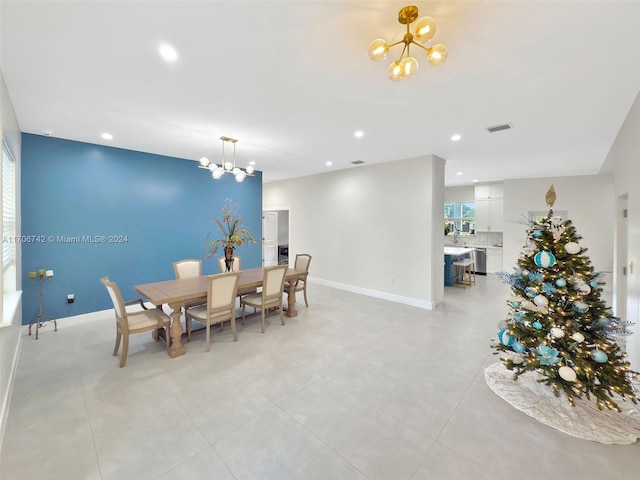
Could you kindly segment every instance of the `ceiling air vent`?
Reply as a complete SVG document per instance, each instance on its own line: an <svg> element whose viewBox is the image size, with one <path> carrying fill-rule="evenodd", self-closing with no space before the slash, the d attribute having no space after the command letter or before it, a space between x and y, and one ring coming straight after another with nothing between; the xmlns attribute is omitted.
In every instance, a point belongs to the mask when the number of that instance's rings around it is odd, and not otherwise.
<svg viewBox="0 0 640 480"><path fill-rule="evenodd" d="M365 163L365 162L361 160L356 160L358 161L352 161L351 164L356 165L360 165L364 163Z"/></svg>
<svg viewBox="0 0 640 480"><path fill-rule="evenodd" d="M489 127L487 128L488 132L492 133L504 130L511 129L512 127L511 125L507 123L508 124L496 125L498 126Z"/></svg>

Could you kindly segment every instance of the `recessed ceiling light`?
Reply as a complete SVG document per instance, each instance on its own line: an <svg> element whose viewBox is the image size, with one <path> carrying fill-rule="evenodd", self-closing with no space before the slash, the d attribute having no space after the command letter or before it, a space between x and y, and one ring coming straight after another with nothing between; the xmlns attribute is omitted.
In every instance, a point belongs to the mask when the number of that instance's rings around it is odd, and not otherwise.
<svg viewBox="0 0 640 480"><path fill-rule="evenodd" d="M331 161L327 161L326 164L328 166L332 166L333 162Z"/></svg>
<svg viewBox="0 0 640 480"><path fill-rule="evenodd" d="M457 141L461 139L461 135L459 134L454 134L451 138L452 141Z"/></svg>
<svg viewBox="0 0 640 480"><path fill-rule="evenodd" d="M477 183L478 181L478 179L473 179L473 183Z"/></svg>
<svg viewBox="0 0 640 480"><path fill-rule="evenodd" d="M168 44L161 44L159 48L159 52L163 59L168 62L173 62L177 60L178 56L177 52L174 47Z"/></svg>
<svg viewBox="0 0 640 480"><path fill-rule="evenodd" d="M101 137L105 140L112 140L113 138L113 137L110 133L104 132L106 133L102 133Z"/></svg>
<svg viewBox="0 0 640 480"><path fill-rule="evenodd" d="M463 175L463 172L457 172L456 175L461 176L459 175Z"/></svg>
<svg viewBox="0 0 640 480"><path fill-rule="evenodd" d="M255 164L255 161L250 161L249 164L253 166L255 166L256 162Z"/></svg>
<svg viewBox="0 0 640 480"><path fill-rule="evenodd" d="M357 138L362 138L364 134L365 133L361 130L359 130L355 132L354 135Z"/></svg>

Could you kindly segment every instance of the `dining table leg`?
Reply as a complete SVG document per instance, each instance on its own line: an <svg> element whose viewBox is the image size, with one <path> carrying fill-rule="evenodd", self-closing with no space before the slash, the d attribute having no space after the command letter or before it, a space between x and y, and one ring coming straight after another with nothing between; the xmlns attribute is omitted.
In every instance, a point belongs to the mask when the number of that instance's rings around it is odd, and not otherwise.
<svg viewBox="0 0 640 480"><path fill-rule="evenodd" d="M289 282L288 297L288 305L285 314L288 317L297 317L297 311L295 307L295 301L296 303L295 296L296 288L298 281L297 279Z"/></svg>
<svg viewBox="0 0 640 480"><path fill-rule="evenodd" d="M182 342L182 336L183 330L181 322L182 302L179 303L171 303L169 305L172 310L170 331L171 341L169 349L169 357L174 358L183 355L187 352Z"/></svg>

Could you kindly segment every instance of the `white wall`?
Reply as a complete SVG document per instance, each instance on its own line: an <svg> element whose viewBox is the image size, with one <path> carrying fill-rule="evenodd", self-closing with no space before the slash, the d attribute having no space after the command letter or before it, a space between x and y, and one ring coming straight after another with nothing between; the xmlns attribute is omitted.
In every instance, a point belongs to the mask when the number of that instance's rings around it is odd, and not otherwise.
<svg viewBox="0 0 640 480"><path fill-rule="evenodd" d="M581 176L509 180L504 180L504 239L503 264L505 271L512 271L526 239L526 225L517 222L526 219L529 211L539 211L548 212L544 196L552 183L557 196L553 211L567 211L575 227L578 234L582 236L581 245L588 248L588 255L596 271L613 271L614 206L612 177L608 175ZM605 278L609 288L612 288L613 276L609 273Z"/></svg>
<svg viewBox="0 0 640 480"><path fill-rule="evenodd" d="M640 193L639 189L640 175L640 93L629 112L608 155L603 170L613 172L613 195L615 200L627 194L628 198L627 239L627 265L633 263L634 267L633 272L626 277L627 287L627 304L626 308L627 320L635 324L629 328L635 333L627 339L627 349L632 368L640 372ZM619 281L624 281L620 270L621 265L616 265L616 275ZM611 209L612 217L615 210Z"/></svg>
<svg viewBox="0 0 640 480"><path fill-rule="evenodd" d="M21 292L14 292L3 295L3 300L0 304L0 448L5 429L14 376L17 366L17 359L19 354L21 325L22 321L21 310ZM17 222L17 232L21 232L20 221L20 174L21 138L17 120L1 70L0 73L0 140L5 139L16 160ZM21 254L20 247L18 243L17 252L16 267L11 272L12 277L10 281L11 285L21 285ZM0 276L0 288L4 282ZM0 216L0 225L2 220Z"/></svg>
<svg viewBox="0 0 640 480"><path fill-rule="evenodd" d="M263 209L268 210L290 205L290 258L297 253L309 253L313 257L310 270L312 280L362 293L411 304L425 308L433 308L442 301L444 294L442 215L444 200L444 161L434 155L349 169L318 175L265 184L263 188Z"/></svg>
<svg viewBox="0 0 640 480"><path fill-rule="evenodd" d="M445 203L473 202L475 201L475 185L471 185L467 186L445 187Z"/></svg>

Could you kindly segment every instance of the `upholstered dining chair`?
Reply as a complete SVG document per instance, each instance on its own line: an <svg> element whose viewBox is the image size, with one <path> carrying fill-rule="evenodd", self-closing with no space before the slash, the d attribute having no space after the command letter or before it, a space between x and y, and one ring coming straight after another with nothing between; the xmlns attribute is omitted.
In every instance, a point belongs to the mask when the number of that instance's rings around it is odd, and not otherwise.
<svg viewBox="0 0 640 480"><path fill-rule="evenodd" d="M173 267L176 279L189 278L198 277L202 275L202 260L198 259L184 259L173 263ZM184 306L184 310L194 306L206 304L206 298L188 301Z"/></svg>
<svg viewBox="0 0 640 480"><path fill-rule="evenodd" d="M140 299L124 302L117 284L113 282L106 276L100 279L100 280L106 288L114 306L117 326L117 336L113 356L117 356L120 345L121 339L123 339L123 349L120 364L121 368L125 366L128 354L129 340L129 335L133 334L146 332L164 328L167 350L169 347L170 336L169 327L171 318L159 309L148 309ZM135 304L142 307L142 310L136 311L127 311L127 307Z"/></svg>
<svg viewBox="0 0 640 480"><path fill-rule="evenodd" d="M210 351L210 325L217 323L222 323L227 320L230 320L231 327L234 341L237 341L237 336L235 320L235 312L236 298L240 273L225 273L208 276L207 301L206 305L195 306L186 310L185 317L187 328L187 336L190 341L192 320L206 324L206 352Z"/></svg>
<svg viewBox="0 0 640 480"><path fill-rule="evenodd" d="M202 275L202 260L198 259L184 259L173 263L173 266L176 279L197 277Z"/></svg>
<svg viewBox="0 0 640 480"><path fill-rule="evenodd" d="M261 321L262 333L265 333L265 311L271 308L278 308L282 325L285 324L283 313L283 291L286 272L288 267L285 265L279 266L265 267L263 273L263 284L261 293L251 293L241 297L242 315L243 323L245 318L245 310L247 305L261 310Z"/></svg>
<svg viewBox="0 0 640 480"><path fill-rule="evenodd" d="M239 256L235 256L234 254L233 259L233 264L231 268L232 273L233 272L239 272L241 269L241 257ZM223 256L224 257L219 257L217 260L220 273L224 273L227 271L226 266L225 257Z"/></svg>
<svg viewBox="0 0 640 480"><path fill-rule="evenodd" d="M296 270L304 271L306 275L298 277L298 282L295 291L303 291L304 296L305 304L308 308L307 293L307 278L310 262L312 257L308 254L297 254L295 259L294 268ZM285 292L289 290L289 284L290 283L286 282L284 288Z"/></svg>
<svg viewBox="0 0 640 480"><path fill-rule="evenodd" d="M240 256L236 256L234 255L233 259L232 272L237 272L241 271L241 266L242 264ZM226 266L225 257L219 257L217 260L220 273L226 273ZM246 291L246 290L238 294L239 298L243 296L250 293L256 293L258 289L251 289L253 290ZM223 325L221 322L220 326L221 332L223 328ZM245 320L243 317L243 325L245 324Z"/></svg>

